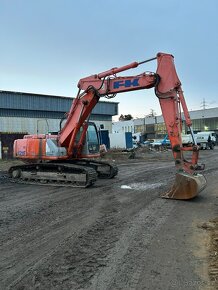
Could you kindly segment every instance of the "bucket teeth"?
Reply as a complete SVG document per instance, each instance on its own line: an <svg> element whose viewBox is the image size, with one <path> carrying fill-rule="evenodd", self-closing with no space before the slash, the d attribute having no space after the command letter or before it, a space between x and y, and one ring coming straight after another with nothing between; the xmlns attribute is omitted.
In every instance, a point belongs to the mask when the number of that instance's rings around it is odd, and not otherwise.
<svg viewBox="0 0 218 290"><path fill-rule="evenodd" d="M206 186L206 181L205 177L201 174L192 175L187 173L177 173L176 176L175 182L171 189L167 192L162 194L161 196L162 198L175 199L186 200L191 199L197 196L199 192L201 192Z"/></svg>

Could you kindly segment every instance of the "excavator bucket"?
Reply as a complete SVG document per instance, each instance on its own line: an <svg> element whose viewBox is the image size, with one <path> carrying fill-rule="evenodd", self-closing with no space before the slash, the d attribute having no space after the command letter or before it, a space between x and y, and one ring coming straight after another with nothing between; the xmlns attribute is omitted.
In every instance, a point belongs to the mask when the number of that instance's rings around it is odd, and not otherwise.
<svg viewBox="0 0 218 290"><path fill-rule="evenodd" d="M176 176L175 182L171 189L160 197L165 198L171 199L186 200L191 199L197 196L199 192L201 192L206 186L206 181L205 177L201 174L192 175L187 173L177 173Z"/></svg>

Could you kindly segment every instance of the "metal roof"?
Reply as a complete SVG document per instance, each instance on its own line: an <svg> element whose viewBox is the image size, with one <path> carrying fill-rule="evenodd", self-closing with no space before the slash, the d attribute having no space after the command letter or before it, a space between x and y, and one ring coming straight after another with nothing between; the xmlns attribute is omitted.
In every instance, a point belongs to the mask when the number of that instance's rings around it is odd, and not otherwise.
<svg viewBox="0 0 218 290"><path fill-rule="evenodd" d="M23 110L40 111L65 112L69 111L72 104L74 98L68 97L48 95L31 93L27 93L10 91L0 91L0 109ZM108 115L112 116L118 114L118 102L104 102L100 101L93 110L92 114Z"/></svg>

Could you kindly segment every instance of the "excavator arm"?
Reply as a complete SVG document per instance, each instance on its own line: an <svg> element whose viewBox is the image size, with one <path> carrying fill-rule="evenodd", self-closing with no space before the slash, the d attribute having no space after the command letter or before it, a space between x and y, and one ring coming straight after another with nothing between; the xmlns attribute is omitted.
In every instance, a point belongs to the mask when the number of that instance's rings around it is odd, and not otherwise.
<svg viewBox="0 0 218 290"><path fill-rule="evenodd" d="M162 196L167 198L184 199L189 199L195 197L206 185L206 181L203 175L196 173L196 170L204 168L198 165L199 147L195 144L192 127L192 124L183 93L180 81L178 77L174 63L174 58L171 54L158 53L156 57L151 59L140 62L134 62L122 67L117 68L113 68L107 71L81 79L78 84L79 91L77 97L74 101L68 116L67 122L61 132L59 138L60 145L68 147L68 155L72 155L72 152L77 152L78 157L81 152L85 134L82 135L75 149L75 138L80 128L89 117L93 109L101 97L113 97L118 93L154 88L156 96L158 97L169 138L171 143L173 155L177 169L176 181L171 190ZM151 72L147 72L134 76L127 76L123 77L117 76L118 73L138 67L139 65L157 59L157 69L155 73ZM182 120L181 111L183 111L186 125L188 126L193 137L193 146L184 148L183 149L181 136L182 132ZM183 153L188 150L192 152L192 157L189 161L184 158ZM83 132L86 132L85 126Z"/></svg>

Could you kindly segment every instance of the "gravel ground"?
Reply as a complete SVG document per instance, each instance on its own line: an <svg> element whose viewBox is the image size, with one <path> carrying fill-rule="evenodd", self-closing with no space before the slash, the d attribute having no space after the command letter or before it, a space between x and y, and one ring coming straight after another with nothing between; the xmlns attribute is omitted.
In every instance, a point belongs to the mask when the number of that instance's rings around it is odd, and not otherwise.
<svg viewBox="0 0 218 290"><path fill-rule="evenodd" d="M26 290L37 289L102 289L218 289L217 281L215 256L216 248L216 222L214 222L218 216L218 150L201 151L201 161L206 164L205 175L208 184L206 188L198 197L191 201L184 201L168 200L159 198L160 194L170 188L173 182L175 172L174 165L170 152L161 152L143 153L143 158L137 152L136 159L118 158L119 175L111 180L99 180L92 188L80 189L34 185L15 184L10 183L6 176L6 171L11 162L0 162L0 248L1 252L0 267L0 289ZM215 274L211 275L211 268Z"/></svg>

